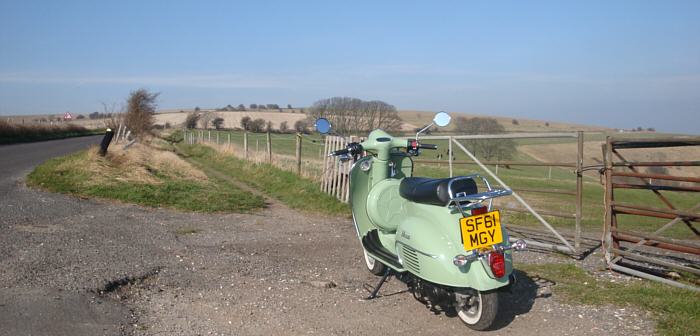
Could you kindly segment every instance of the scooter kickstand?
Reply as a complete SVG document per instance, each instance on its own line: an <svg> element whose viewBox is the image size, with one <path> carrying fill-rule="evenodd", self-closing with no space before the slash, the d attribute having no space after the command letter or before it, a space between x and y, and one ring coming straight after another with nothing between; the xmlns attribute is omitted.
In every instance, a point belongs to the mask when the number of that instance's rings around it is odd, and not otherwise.
<svg viewBox="0 0 700 336"><path fill-rule="evenodd" d="M392 274L391 269L387 268L387 269L382 277L371 293L365 300L371 300L377 297L377 295L379 291L383 284L387 281L388 277Z"/></svg>

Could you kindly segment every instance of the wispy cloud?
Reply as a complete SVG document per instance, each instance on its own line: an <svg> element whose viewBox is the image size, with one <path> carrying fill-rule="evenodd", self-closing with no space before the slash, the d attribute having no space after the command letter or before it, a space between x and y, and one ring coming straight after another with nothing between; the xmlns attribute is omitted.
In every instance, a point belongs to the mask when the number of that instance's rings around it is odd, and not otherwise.
<svg viewBox="0 0 700 336"><path fill-rule="evenodd" d="M11 84L43 84L161 86L194 88L231 89L295 89L318 90L333 88L345 89L358 86L375 88L390 85L390 91L420 92L424 94L431 89L460 92L505 84L518 85L552 85L571 84L575 85L637 87L641 86L676 85L691 86L700 85L700 75L696 74L631 77L613 77L570 74L528 73L495 73L459 68L439 67L417 64L367 64L344 66L317 66L288 73L274 74L196 74L174 75L169 74L129 76L104 74L100 75L45 74L29 73L0 73L0 83Z"/></svg>
<svg viewBox="0 0 700 336"><path fill-rule="evenodd" d="M272 76L251 76L229 75L174 75L152 76L128 76L96 75L84 76L62 75L22 74L0 74L0 83L31 84L69 84L80 85L103 84L118 84L156 86L170 86L204 88L288 88L295 78L287 76L278 77Z"/></svg>

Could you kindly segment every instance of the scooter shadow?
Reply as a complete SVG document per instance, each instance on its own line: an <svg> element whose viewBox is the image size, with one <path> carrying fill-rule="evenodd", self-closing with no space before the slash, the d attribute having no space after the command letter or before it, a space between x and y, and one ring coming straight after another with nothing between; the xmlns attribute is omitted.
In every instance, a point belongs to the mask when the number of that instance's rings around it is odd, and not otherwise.
<svg viewBox="0 0 700 336"><path fill-rule="evenodd" d="M492 331L501 329L509 325L514 320L516 316L528 313L532 308L536 299L550 297L552 292L548 290L540 290L540 288L547 288L552 286L556 283L550 280L538 277L532 278L522 271L514 270L516 278L516 283L508 290L503 290L499 292L499 311L494 324L488 329ZM436 315L443 314L448 317L457 318L457 312L451 307L440 307L431 311ZM406 289L386 294L382 293L377 298L394 296L406 293L411 291ZM364 288L367 292L371 292L375 287L365 284Z"/></svg>
<svg viewBox="0 0 700 336"><path fill-rule="evenodd" d="M552 281L540 278L532 278L522 271L514 270L517 282L508 290L501 291L499 297L499 309L498 314L494 323L489 330L496 330L501 329L509 325L514 320L516 316L528 313L532 308L536 299L551 296L551 291L540 291L538 288L549 287L555 284ZM457 315L453 308L444 312L447 317L456 317Z"/></svg>

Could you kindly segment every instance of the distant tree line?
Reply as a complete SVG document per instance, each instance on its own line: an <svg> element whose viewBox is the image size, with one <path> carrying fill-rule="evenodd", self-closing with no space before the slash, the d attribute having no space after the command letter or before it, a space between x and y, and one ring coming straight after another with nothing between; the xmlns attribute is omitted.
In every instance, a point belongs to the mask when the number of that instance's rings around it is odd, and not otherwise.
<svg viewBox="0 0 700 336"><path fill-rule="evenodd" d="M477 156L487 160L498 159L496 160L510 159L516 153L516 143L511 139L488 139L484 140L461 140L465 147ZM474 117L476 118L457 117L454 122L455 124L455 130L461 134L467 135L490 134L500 134L505 133L505 127L499 123L496 119L490 118Z"/></svg>
<svg viewBox="0 0 700 336"><path fill-rule="evenodd" d="M262 132L271 132L290 133L288 132L308 133L309 124L304 120L299 120L294 123L293 129L290 129L287 121L282 121L279 126L276 130L272 128L272 123L261 118L252 119L252 118L248 116L243 116L240 121L240 128L244 130L257 133Z"/></svg>
<svg viewBox="0 0 700 336"><path fill-rule="evenodd" d="M364 101L358 98L344 97L335 97L317 101L308 109L309 123L318 118L323 117L328 119L332 124L335 131L341 134L352 134L365 133L378 128L384 129L386 131L394 131L399 130L402 122L394 106L382 101Z"/></svg>
<svg viewBox="0 0 700 336"><path fill-rule="evenodd" d="M98 111L88 114L88 118L92 120L97 119L101 119L110 118L114 117L116 113L111 113L97 112ZM86 117L82 115L77 115L77 119L83 119Z"/></svg>
<svg viewBox="0 0 700 336"><path fill-rule="evenodd" d="M243 104L241 104L234 106L230 104L226 106L219 108L214 109L219 112L232 111L237 111L258 110L256 111L265 110L276 110L282 113L282 107L277 104L257 104L253 103L248 105L248 108ZM287 104L287 109L293 109L292 104Z"/></svg>

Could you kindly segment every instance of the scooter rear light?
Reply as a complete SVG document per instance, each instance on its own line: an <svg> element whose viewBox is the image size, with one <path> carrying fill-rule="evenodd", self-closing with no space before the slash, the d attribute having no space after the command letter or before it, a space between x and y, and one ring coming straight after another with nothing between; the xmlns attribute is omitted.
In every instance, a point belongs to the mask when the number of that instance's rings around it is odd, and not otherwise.
<svg viewBox="0 0 700 336"><path fill-rule="evenodd" d="M477 207L479 208L475 208L471 209L471 215L478 215L483 214L488 212L488 208L486 207Z"/></svg>
<svg viewBox="0 0 700 336"><path fill-rule="evenodd" d="M492 271L495 277L500 278L505 275L505 263L504 254L501 252L493 252L489 254L489 264Z"/></svg>

